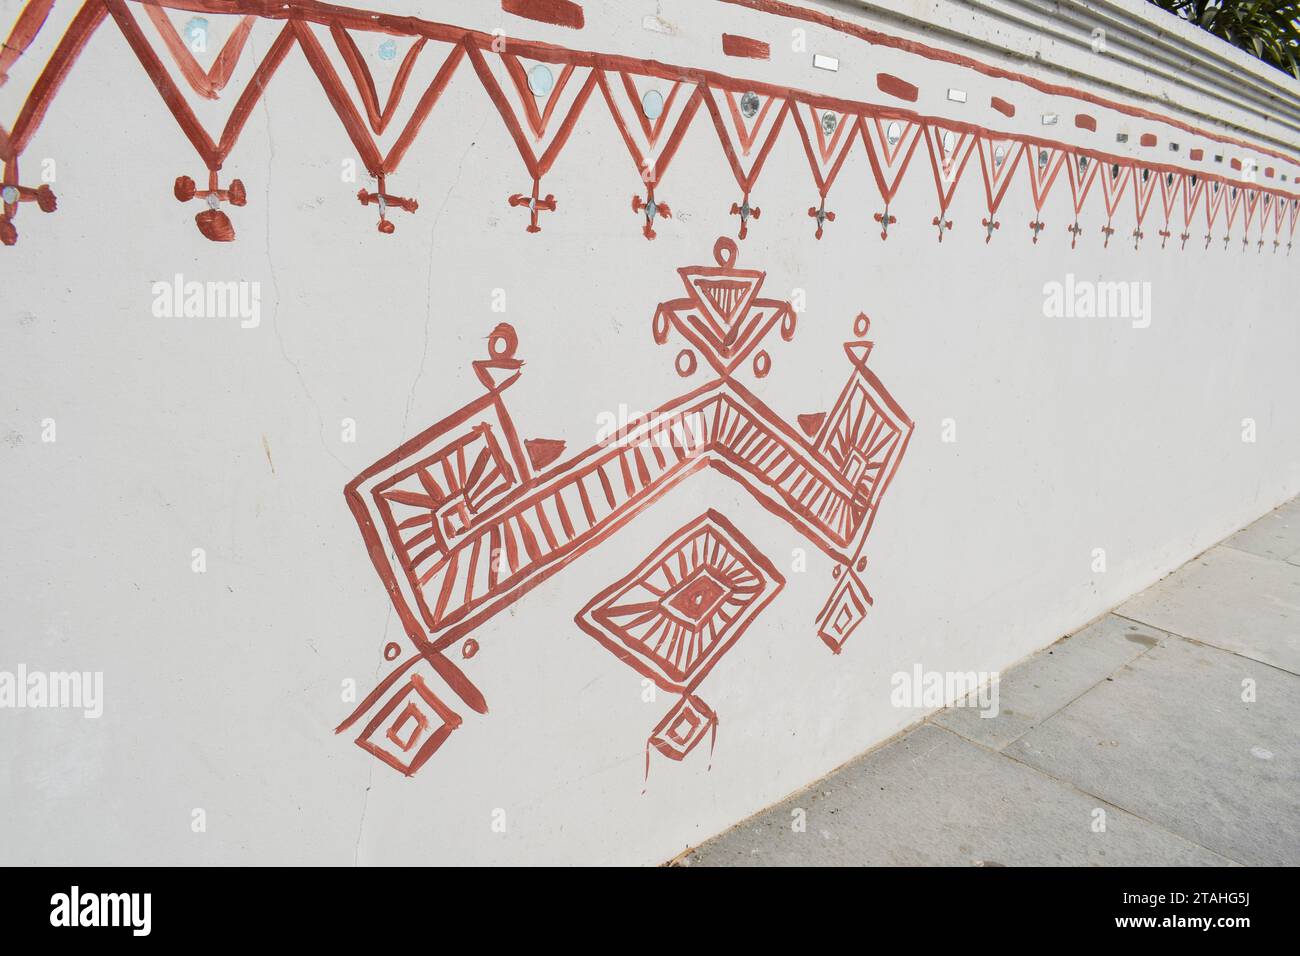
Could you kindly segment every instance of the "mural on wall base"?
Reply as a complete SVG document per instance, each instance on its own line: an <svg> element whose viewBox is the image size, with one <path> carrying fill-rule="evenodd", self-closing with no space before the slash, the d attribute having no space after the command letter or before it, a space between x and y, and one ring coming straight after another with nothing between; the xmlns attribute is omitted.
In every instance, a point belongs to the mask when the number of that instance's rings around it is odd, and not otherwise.
<svg viewBox="0 0 1300 956"><path fill-rule="evenodd" d="M578 50L445 24L304 0L279 5L247 0L191 0L171 6L140 0L83 0L57 39L53 0L27 0L0 51L0 88L19 65L36 73L11 129L0 128L0 161L3 165L0 241L13 246L21 204L52 213L57 205L49 185L20 182L19 161L86 45L107 19L116 27L208 172L206 189L184 173L172 185L176 199L207 204L193 217L200 232L212 241L234 241L236 227L225 207L244 206L248 192L241 177L219 184L247 120L291 52L300 51L374 186L355 193L360 205L377 208L379 232L395 233L393 213L416 214L419 199L390 192L390 182L450 83L472 75L498 112L524 164L524 187L492 200L528 212L522 227L536 234L562 204L541 186L588 109L603 102L633 163L628 173L640 182L629 203L644 238L655 239L657 221L673 217L662 186L683 137L701 116L708 116L742 197L718 210L738 218L737 237L745 238L763 210L751 197L769 153L781 135L798 135L816 188L816 204L806 207L818 240L838 214L827 205L829 191L844 169L871 173L883 203L871 216L883 241L899 220L889 210L920 143L924 143L937 192L938 210L929 221L940 243L958 224L947 213L973 153L978 153L989 214L979 222L988 243L1001 228L996 212L1023 164L1036 214L1028 225L1035 245L1046 226L1040 214L1064 164L1074 200L1071 247L1078 244L1085 201L1099 179L1105 222L1097 233L1108 248L1121 205L1131 192L1136 222L1128 236L1138 248L1157 182L1164 211L1161 248L1165 248L1181 208L1180 249L1184 249L1205 183L1235 195L1225 210L1227 249L1241 208L1241 249L1290 248L1300 212L1300 195L1280 185L1300 175L1295 157L1188 126L1182 122L972 62L976 75L999 76L1030 88L1043 106L1062 96L1099 104L1126 122L1136 118L1191 134L1186 163L1158 162L894 106L833 97L762 81L646 59ZM899 47L903 41L810 11L758 0L732 0L763 12L825 23L872 44ZM376 48L398 65L383 103L364 51ZM884 94L915 103L918 88L904 79L880 73L877 84ZM1206 170L1207 148L1223 150L1224 144L1247 151L1231 159L1229 174ZM907 50L919 56L957 64L965 59L911 43ZM1015 116L1016 105L994 95L988 107L996 119ZM1097 117L1078 113L1075 134L1096 134ZM563 18L565 27L583 29L582 15ZM265 52L250 66L254 34ZM1142 134L1142 148L1156 147L1156 133ZM1218 212L1205 195L1211 231ZM49 57L38 71L28 58L44 54ZM760 71L766 56L744 60Z"/></svg>
<svg viewBox="0 0 1300 956"><path fill-rule="evenodd" d="M649 325L654 344L679 346L672 363L679 377L704 381L564 461L564 444L552 439L520 439L504 396L524 371L515 329L501 323L488 336L488 356L472 364L483 393L377 462L348 484L346 496L367 548L414 648L404 661L395 643L384 654L394 669L337 730L362 726L357 743L403 773L413 774L446 740L462 718L428 686L440 679L471 712L487 713L485 698L452 657L457 645L463 662L478 654L473 631L551 576L616 534L645 534L636 516L705 467L735 481L762 506L832 559L831 591L811 630L836 654L865 618L872 601L863 582L867 534L908 443L914 425L867 366L869 319L858 314L843 349L849 365L846 381L831 409L784 419L741 382L770 375L774 340L790 342L799 320L790 303L761 296L765 273L739 267L736 241L723 237L715 243L713 264L678 269L686 295L659 303ZM717 731L718 716L695 692L710 669L779 594L785 582L773 564L729 518L712 509L648 548L646 559L601 590L575 616L577 627L679 700L650 734L646 748L678 761Z"/></svg>

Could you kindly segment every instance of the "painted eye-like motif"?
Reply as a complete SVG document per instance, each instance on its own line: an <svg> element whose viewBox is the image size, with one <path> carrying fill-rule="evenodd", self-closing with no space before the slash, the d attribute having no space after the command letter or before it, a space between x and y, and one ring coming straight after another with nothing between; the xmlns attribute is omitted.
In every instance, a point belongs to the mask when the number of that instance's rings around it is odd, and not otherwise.
<svg viewBox="0 0 1300 956"><path fill-rule="evenodd" d="M995 148L993 156L995 166L1001 166L1005 160L1006 154L1005 147L1000 145Z"/></svg>
<svg viewBox="0 0 1300 956"><path fill-rule="evenodd" d="M889 123L886 129L886 139L890 146L896 145L900 142L902 135L902 130L900 125L897 121Z"/></svg>
<svg viewBox="0 0 1300 956"><path fill-rule="evenodd" d="M822 129L827 135L833 134L837 127L840 119L833 112L827 111L822 114L820 122Z"/></svg>
<svg viewBox="0 0 1300 956"><path fill-rule="evenodd" d="M1087 171L1089 159L1085 156L1080 156L1078 162L1078 167L1081 174Z"/></svg>
<svg viewBox="0 0 1300 956"><path fill-rule="evenodd" d="M537 64L531 68L528 74L528 83L530 91L537 97L547 96L554 87L554 77L549 67L544 64Z"/></svg>
<svg viewBox="0 0 1300 956"><path fill-rule="evenodd" d="M1038 165L1040 169L1045 169L1048 164L1049 158L1048 151L1045 149L1040 149L1038 156Z"/></svg>
<svg viewBox="0 0 1300 956"><path fill-rule="evenodd" d="M662 114L664 106L664 99L661 93L657 90L652 89L646 92L642 98L642 110L647 119L653 120L658 118Z"/></svg>
<svg viewBox="0 0 1300 956"><path fill-rule="evenodd" d="M740 112L747 118L752 118L758 113L760 106L760 101L758 95L752 92L745 92L740 99Z"/></svg>
<svg viewBox="0 0 1300 956"><path fill-rule="evenodd" d="M1117 178L1120 174L1120 167L1116 164L1112 164L1111 173L1112 178Z"/></svg>
<svg viewBox="0 0 1300 956"><path fill-rule="evenodd" d="M953 151L955 147L955 135L950 131L945 131L941 138L941 149L945 156L950 155Z"/></svg>

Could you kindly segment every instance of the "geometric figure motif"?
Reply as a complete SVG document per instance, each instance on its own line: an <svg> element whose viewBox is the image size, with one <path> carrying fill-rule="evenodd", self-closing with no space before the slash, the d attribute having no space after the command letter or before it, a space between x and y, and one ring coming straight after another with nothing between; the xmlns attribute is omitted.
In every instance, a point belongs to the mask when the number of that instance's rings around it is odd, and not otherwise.
<svg viewBox="0 0 1300 956"><path fill-rule="evenodd" d="M407 682L373 718L357 739L357 744L408 776L414 774L461 723L461 718L435 695L419 674L412 674Z"/></svg>
<svg viewBox="0 0 1300 956"><path fill-rule="evenodd" d="M628 574L597 595L575 618L579 626L632 666L667 689L688 690L697 685L711 667L737 639L785 582L762 554L719 513L710 510L673 534Z"/></svg>
<svg viewBox="0 0 1300 956"><path fill-rule="evenodd" d="M717 719L716 713L702 701L691 695L684 695L677 704L656 727L648 742L669 759L680 761L708 735L716 733Z"/></svg>
<svg viewBox="0 0 1300 956"><path fill-rule="evenodd" d="M736 268L737 246L731 239L722 238L714 245L715 266L682 267L677 270L690 297L661 303L655 318L655 341L664 344L669 324L699 350L719 374L726 376L742 363L779 321L790 323L793 314L787 302L757 298L765 276L762 271ZM783 336L788 340L794 329L787 335L783 326Z"/></svg>
<svg viewBox="0 0 1300 956"><path fill-rule="evenodd" d="M817 618L818 635L837 655L841 651L844 643L866 616L868 607L874 602L865 587L852 571L846 569L841 575L838 582Z"/></svg>

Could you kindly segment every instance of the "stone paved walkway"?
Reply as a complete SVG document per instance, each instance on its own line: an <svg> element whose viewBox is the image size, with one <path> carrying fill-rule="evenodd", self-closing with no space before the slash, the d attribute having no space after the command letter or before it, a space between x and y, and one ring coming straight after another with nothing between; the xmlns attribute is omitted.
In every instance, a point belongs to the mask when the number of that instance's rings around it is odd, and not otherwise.
<svg viewBox="0 0 1300 956"><path fill-rule="evenodd" d="M1001 676L999 716L984 719L973 707L945 710L786 800L681 857L683 865L1300 865L1300 501L1296 498L1224 541L1082 630L1058 642ZM807 823L801 832L791 825L800 809Z"/></svg>

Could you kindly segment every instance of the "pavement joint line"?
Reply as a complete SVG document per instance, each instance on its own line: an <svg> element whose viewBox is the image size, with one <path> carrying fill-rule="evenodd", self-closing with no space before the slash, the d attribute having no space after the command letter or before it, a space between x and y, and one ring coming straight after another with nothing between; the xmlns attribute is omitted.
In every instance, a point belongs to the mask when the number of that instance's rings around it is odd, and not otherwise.
<svg viewBox="0 0 1300 956"><path fill-rule="evenodd" d="M1172 636L1198 646L1205 647L1235 656L1255 664L1273 669L1292 677L1300 678L1300 674L1270 662L1260 660L1235 650L1218 645L1206 640L1196 638L1164 628L1158 628L1153 625L1135 618L1116 612L1112 612L1118 617L1156 630L1160 630ZM1144 654L1152 649L1148 648Z"/></svg>
<svg viewBox="0 0 1300 956"><path fill-rule="evenodd" d="M954 730L936 725L938 729L943 730L964 741L996 757L1001 757L1042 777L1064 785L1075 792L1128 815L1159 831L1225 860L1243 866L1247 864L1234 859L1219 851L1207 847L1186 835L1170 829L1146 817L1138 812L1083 788L1070 779L1059 777L1042 768L1018 759L1010 754L993 749L978 741L968 738Z"/></svg>
<svg viewBox="0 0 1300 956"><path fill-rule="evenodd" d="M1021 738L1056 715L1111 678L1121 670L1151 652L1161 641L1146 647L1132 658L1106 673L1098 680L1058 707L1034 722L1025 730L1010 739L1003 745L1003 749ZM1112 610L1104 613L1078 630L1062 637L1056 642L1022 659L1006 671L1007 675L1025 665L1065 640L1086 630L1106 617L1113 615L1123 620L1128 621L1170 637L1182 636L1161 628L1121 615ZM940 716L954 709L955 705L951 705L926 717L925 722L934 723ZM965 739L970 739L943 724L934 724L957 734ZM989 748L1001 753L1001 749Z"/></svg>

